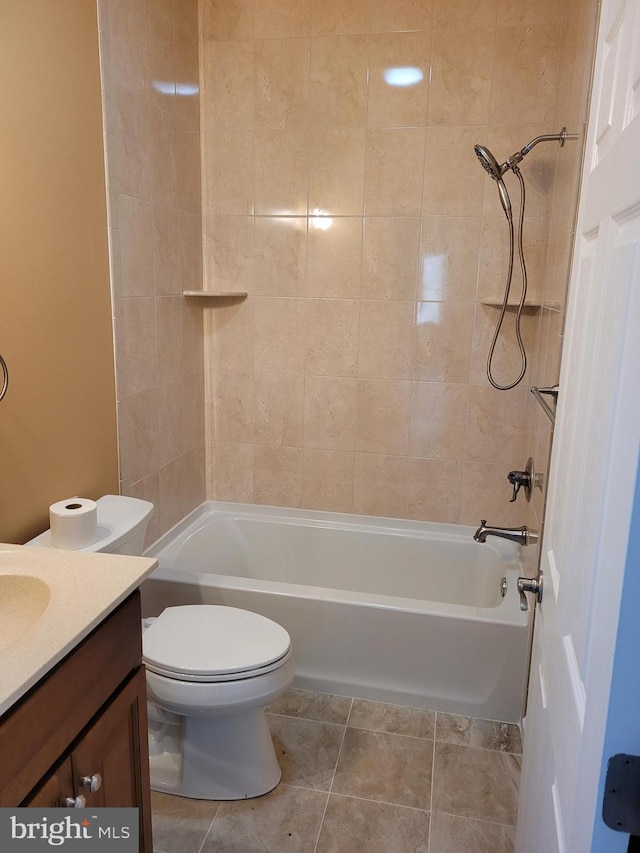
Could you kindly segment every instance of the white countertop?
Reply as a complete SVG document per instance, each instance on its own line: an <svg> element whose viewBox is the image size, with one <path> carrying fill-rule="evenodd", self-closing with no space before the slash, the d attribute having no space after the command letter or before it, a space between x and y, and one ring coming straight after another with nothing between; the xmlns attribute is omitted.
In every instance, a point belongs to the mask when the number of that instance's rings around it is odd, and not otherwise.
<svg viewBox="0 0 640 853"><path fill-rule="evenodd" d="M36 548L0 543L0 715L8 709L81 641L157 567L157 560L148 558ZM11 580L2 577L12 576Z"/></svg>

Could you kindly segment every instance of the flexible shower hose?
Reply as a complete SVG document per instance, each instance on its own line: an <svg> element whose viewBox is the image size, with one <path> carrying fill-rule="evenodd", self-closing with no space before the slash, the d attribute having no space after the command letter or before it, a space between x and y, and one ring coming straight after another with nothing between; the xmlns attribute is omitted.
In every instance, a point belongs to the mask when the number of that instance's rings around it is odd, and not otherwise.
<svg viewBox="0 0 640 853"><path fill-rule="evenodd" d="M525 374L527 366L527 356L521 333L521 319L527 293L527 276L526 265L523 248L523 230L525 207L525 184L521 173L517 166L513 166L512 170L519 180L520 186L521 200L518 227L518 249L522 278L522 292L515 319L515 331L521 357L521 370L517 378L509 384L503 385L496 382L492 374L492 361L506 312L512 283L515 239L513 222L512 218L508 218L509 238L509 260L504 297L500 313L487 358L487 376L492 386L498 390L509 390L517 386L522 380Z"/></svg>

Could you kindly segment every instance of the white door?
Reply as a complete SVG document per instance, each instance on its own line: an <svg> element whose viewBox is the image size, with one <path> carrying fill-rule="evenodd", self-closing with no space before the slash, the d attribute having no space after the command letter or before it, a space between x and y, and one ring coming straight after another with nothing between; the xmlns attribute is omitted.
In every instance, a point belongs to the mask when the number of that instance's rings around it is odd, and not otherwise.
<svg viewBox="0 0 640 853"><path fill-rule="evenodd" d="M550 472L549 495L541 562L545 593L536 618L516 845L516 853L616 853L627 849L628 836L610 831L605 846L592 846L594 822L601 821L598 788L608 705L640 439L640 6L639 0L603 0L600 25L561 374L557 423Z"/></svg>

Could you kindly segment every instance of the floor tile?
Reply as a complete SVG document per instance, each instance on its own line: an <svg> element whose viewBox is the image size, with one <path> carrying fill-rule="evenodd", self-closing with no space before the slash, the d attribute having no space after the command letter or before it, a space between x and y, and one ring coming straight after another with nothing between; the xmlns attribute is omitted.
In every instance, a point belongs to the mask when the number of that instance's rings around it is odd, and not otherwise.
<svg viewBox="0 0 640 853"><path fill-rule="evenodd" d="M327 800L327 794L280 784L276 789L265 796L249 800L223 803L202 849L202 853L284 853L313 853Z"/></svg>
<svg viewBox="0 0 640 853"><path fill-rule="evenodd" d="M214 801L189 799L156 792L151 795L154 849L163 853L197 853L220 807L220 803Z"/></svg>
<svg viewBox="0 0 640 853"><path fill-rule="evenodd" d="M429 809L433 750L433 742L428 740L392 734L347 728L331 792L384 802L424 809Z"/></svg>
<svg viewBox="0 0 640 853"><path fill-rule="evenodd" d="M328 792L336 765L344 732L344 726L308 720L268 714L267 718L273 739L277 757L282 769L282 782L294 785Z"/></svg>
<svg viewBox="0 0 640 853"><path fill-rule="evenodd" d="M347 720L353 699L348 697L326 694L292 688L285 693L282 697L269 705L266 709L268 713L304 718L319 721L345 725Z"/></svg>
<svg viewBox="0 0 640 853"><path fill-rule="evenodd" d="M355 699L348 720L348 727L412 736L434 740L435 718L435 712L364 700Z"/></svg>
<svg viewBox="0 0 640 853"><path fill-rule="evenodd" d="M324 819L316 853L428 853L429 815L426 811L331 794Z"/></svg>
<svg viewBox="0 0 640 853"><path fill-rule="evenodd" d="M429 853L465 853L469 851L476 853L513 853L514 848L515 828L508 826L438 813L433 813L431 817L431 828Z"/></svg>
<svg viewBox="0 0 640 853"><path fill-rule="evenodd" d="M512 825L516 823L518 790L521 762L520 756L482 749L436 742L435 753L432 810L483 820Z"/></svg>
<svg viewBox="0 0 640 853"><path fill-rule="evenodd" d="M518 754L522 754L522 745L519 727L512 724L461 716L438 713L436 727L436 740L453 744L476 747Z"/></svg>

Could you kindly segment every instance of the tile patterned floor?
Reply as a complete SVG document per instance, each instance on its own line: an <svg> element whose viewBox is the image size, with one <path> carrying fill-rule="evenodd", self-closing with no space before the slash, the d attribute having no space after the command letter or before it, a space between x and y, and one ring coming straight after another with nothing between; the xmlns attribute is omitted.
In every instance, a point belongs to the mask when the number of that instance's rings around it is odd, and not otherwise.
<svg viewBox="0 0 640 853"><path fill-rule="evenodd" d="M192 800L156 793L152 796L155 853L468 853L512 853L522 750L518 726L293 689L266 710L283 776L276 790L257 799L223 803Z"/></svg>

